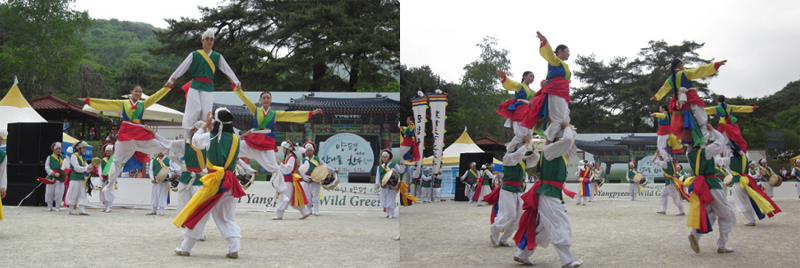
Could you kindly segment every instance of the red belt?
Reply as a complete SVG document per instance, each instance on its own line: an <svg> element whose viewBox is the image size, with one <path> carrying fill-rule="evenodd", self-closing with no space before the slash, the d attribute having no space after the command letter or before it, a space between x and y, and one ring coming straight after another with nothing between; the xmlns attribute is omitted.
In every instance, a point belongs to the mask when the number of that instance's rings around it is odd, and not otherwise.
<svg viewBox="0 0 800 268"><path fill-rule="evenodd" d="M203 170L198 168L192 167L186 167L187 171L195 173L201 173L202 171Z"/></svg>
<svg viewBox="0 0 800 268"><path fill-rule="evenodd" d="M284 182L293 182L294 179L293 178L292 174L287 174L289 175L284 175Z"/></svg>
<svg viewBox="0 0 800 268"><path fill-rule="evenodd" d="M510 186L515 187L522 187L522 182L517 181L513 181L509 180L510 181L504 181L503 183Z"/></svg>
<svg viewBox="0 0 800 268"><path fill-rule="evenodd" d="M553 186L562 190L565 194L571 198L573 198L575 197L577 193L571 191L564 188L564 184L563 182L547 181L541 180L541 183Z"/></svg>
<svg viewBox="0 0 800 268"><path fill-rule="evenodd" d="M198 81L200 82L204 82L206 83L214 81L210 78L204 77L194 77L193 79Z"/></svg>

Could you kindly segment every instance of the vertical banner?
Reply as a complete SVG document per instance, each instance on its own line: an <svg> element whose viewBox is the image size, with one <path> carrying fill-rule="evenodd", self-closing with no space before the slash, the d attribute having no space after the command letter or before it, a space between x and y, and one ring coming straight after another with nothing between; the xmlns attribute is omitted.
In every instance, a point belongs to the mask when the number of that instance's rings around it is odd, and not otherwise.
<svg viewBox="0 0 800 268"><path fill-rule="evenodd" d="M420 153L421 159L415 163L414 173L412 178L418 178L420 177L422 161L424 149L424 142L426 121L427 103L427 99L421 98L412 98L411 102L415 127L415 136L418 143L418 149Z"/></svg>
<svg viewBox="0 0 800 268"><path fill-rule="evenodd" d="M432 123L433 143L433 174L439 171L442 159L445 129L446 109L448 98L446 95L429 95L429 103Z"/></svg>

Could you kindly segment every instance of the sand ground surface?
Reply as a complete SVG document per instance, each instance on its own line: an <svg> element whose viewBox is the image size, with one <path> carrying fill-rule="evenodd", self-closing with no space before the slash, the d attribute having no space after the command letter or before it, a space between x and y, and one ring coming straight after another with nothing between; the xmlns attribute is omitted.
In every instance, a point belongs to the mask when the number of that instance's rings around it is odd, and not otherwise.
<svg viewBox="0 0 800 268"><path fill-rule="evenodd" d="M521 267L511 259L517 248L492 246L489 240L489 206L480 207L464 202L419 203L401 210L401 219L386 219L380 211L325 211L324 206L320 216L298 221L299 213L289 209L283 221L271 221L274 212L237 212L237 221L242 229L242 248L238 259L226 259L227 245L211 220L206 227L207 241L197 243L189 257L175 256L172 250L182 242L182 233L170 223L177 212L168 209L165 216L145 216L147 209L116 208L110 213L103 213L98 209L88 209L92 216L72 216L64 209L60 212L49 212L43 207L26 207L4 206L6 220L0 222L0 259L4 267L334 267ZM568 200L567 207L573 234L572 250L576 258L585 262L584 267L797 267L800 257L797 250L800 239L800 202L796 199L776 199L783 212L773 218L757 221L756 227L746 227L743 215L737 212L736 225L727 244L736 251L729 254L716 254L717 231L705 236L700 241L701 252L697 254L690 250L685 216L673 216L678 210L670 203L666 216L655 214L660 208L659 200L602 200L589 203L585 206L576 206L574 201ZM539 264L535 267L561 267L555 250L551 247L537 248L531 259ZM400 232L401 240L393 240Z"/></svg>

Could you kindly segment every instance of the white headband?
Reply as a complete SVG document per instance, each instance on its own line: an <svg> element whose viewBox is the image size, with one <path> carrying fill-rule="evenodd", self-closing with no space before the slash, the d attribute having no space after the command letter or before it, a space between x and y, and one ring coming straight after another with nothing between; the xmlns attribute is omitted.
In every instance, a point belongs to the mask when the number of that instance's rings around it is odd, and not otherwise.
<svg viewBox="0 0 800 268"><path fill-rule="evenodd" d="M290 150L294 149L293 145L290 143L292 142L284 141L281 143L281 147L286 149L290 149Z"/></svg>
<svg viewBox="0 0 800 268"><path fill-rule="evenodd" d="M0 129L0 139L4 139L7 138L8 135L8 131L5 129Z"/></svg>
<svg viewBox="0 0 800 268"><path fill-rule="evenodd" d="M384 151L384 152L381 153L381 156L384 157L390 157L390 154L389 153Z"/></svg>
<svg viewBox="0 0 800 268"><path fill-rule="evenodd" d="M62 147L62 143L60 142L55 142L52 147L52 149L61 149Z"/></svg>
<svg viewBox="0 0 800 268"><path fill-rule="evenodd" d="M314 151L315 149L313 144L309 143L305 144L304 148L308 151Z"/></svg>
<svg viewBox="0 0 800 268"><path fill-rule="evenodd" d="M194 123L194 128L197 129L201 129L205 124L205 122L203 121L198 121Z"/></svg>
<svg viewBox="0 0 800 268"><path fill-rule="evenodd" d="M203 34L201 39L203 39L210 38L215 39L215 31L212 29L207 29Z"/></svg>
<svg viewBox="0 0 800 268"><path fill-rule="evenodd" d="M114 146L112 145L108 145L110 146L106 146L105 151L114 151Z"/></svg>
<svg viewBox="0 0 800 268"><path fill-rule="evenodd" d="M86 147L88 144L84 141L79 141L78 143L74 145L75 149L82 148Z"/></svg>

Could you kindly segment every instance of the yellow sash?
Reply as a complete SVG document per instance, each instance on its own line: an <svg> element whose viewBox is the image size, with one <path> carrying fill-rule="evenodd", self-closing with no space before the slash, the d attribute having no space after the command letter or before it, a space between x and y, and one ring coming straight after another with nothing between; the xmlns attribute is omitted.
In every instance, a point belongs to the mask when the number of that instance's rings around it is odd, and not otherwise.
<svg viewBox="0 0 800 268"><path fill-rule="evenodd" d="M215 74L215 69L216 69L215 65L208 55L205 53L203 49L196 50L206 61L209 65L212 71L212 74Z"/></svg>

